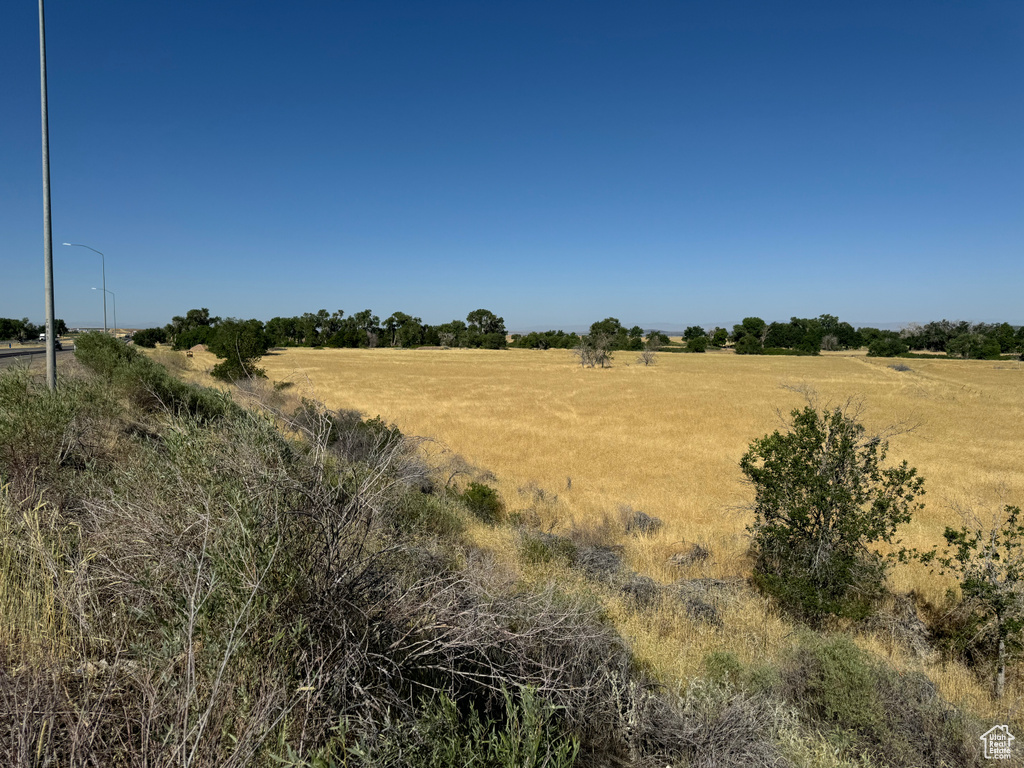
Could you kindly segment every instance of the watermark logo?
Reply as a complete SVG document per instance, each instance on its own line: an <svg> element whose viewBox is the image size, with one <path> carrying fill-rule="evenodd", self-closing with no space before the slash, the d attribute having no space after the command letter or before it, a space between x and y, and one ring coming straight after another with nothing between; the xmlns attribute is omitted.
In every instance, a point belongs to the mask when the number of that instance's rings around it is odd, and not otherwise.
<svg viewBox="0 0 1024 768"><path fill-rule="evenodd" d="M1011 756L1011 745L1015 738L1010 732L1007 725L996 725L980 737L984 744L984 757L987 759L1009 759Z"/></svg>

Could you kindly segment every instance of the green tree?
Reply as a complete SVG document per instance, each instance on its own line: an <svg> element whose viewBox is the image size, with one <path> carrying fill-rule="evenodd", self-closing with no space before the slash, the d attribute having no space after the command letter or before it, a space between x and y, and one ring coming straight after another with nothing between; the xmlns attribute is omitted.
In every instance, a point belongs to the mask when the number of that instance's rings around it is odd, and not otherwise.
<svg viewBox="0 0 1024 768"><path fill-rule="evenodd" d="M760 354L763 350L762 345L758 338L752 335L743 335L735 345L735 352L738 354Z"/></svg>
<svg viewBox="0 0 1024 768"><path fill-rule="evenodd" d="M898 338L892 337L879 337L870 342L868 346L868 356L883 357L894 357L908 351L908 345Z"/></svg>
<svg viewBox="0 0 1024 768"><path fill-rule="evenodd" d="M467 314L466 322L470 330L476 330L480 333L485 334L499 333L505 336L506 332L503 318L497 316L491 311L484 309L477 309Z"/></svg>
<svg viewBox="0 0 1024 768"><path fill-rule="evenodd" d="M937 558L944 572L954 572L959 579L963 595L991 626L995 634L994 653L995 658L994 697L1001 698L1004 692L1006 663L1009 649L1019 650L1024 629L1024 607L1021 596L1021 588L1024 583L1024 525L1019 507L1006 505L1001 518L986 530L973 514L968 516L970 524L957 530L947 526L943 536L950 548ZM921 558L926 561L934 556L934 552Z"/></svg>
<svg viewBox="0 0 1024 768"><path fill-rule="evenodd" d="M733 341L738 344L741 339L746 336L751 336L755 338L759 346L763 345L764 340L767 333L767 325L764 320L758 317L749 317L743 319L742 323L733 327Z"/></svg>
<svg viewBox="0 0 1024 768"><path fill-rule="evenodd" d="M705 353L708 345L708 337L703 335L690 339L687 343L687 350L696 353Z"/></svg>
<svg viewBox="0 0 1024 768"><path fill-rule="evenodd" d="M162 328L150 328L137 331L133 334L133 341L135 345L150 348L154 348L157 343L165 343L167 339L166 329Z"/></svg>
<svg viewBox="0 0 1024 768"><path fill-rule="evenodd" d="M592 324L589 331L591 336L601 335L613 338L620 334L620 331L623 335L627 334L618 319L613 317L609 317L601 321L596 322Z"/></svg>
<svg viewBox="0 0 1024 768"><path fill-rule="evenodd" d="M213 368L212 375L223 380L232 381L249 377L262 377L266 373L256 365L270 347L270 340L266 333L262 322L254 319L245 321L229 318L218 324L207 344L209 349L223 361Z"/></svg>
<svg viewBox="0 0 1024 768"><path fill-rule="evenodd" d="M985 344L985 338L979 334L975 333L961 333L950 340L946 345L946 351L947 357L965 359L978 359L982 357Z"/></svg>
<svg viewBox="0 0 1024 768"><path fill-rule="evenodd" d="M725 329L720 327L716 327L711 338L711 344L716 347L724 347L728 340L728 331Z"/></svg>
<svg viewBox="0 0 1024 768"><path fill-rule="evenodd" d="M466 320L467 324L466 342L467 346L489 349L499 349L507 347L507 332L502 318L485 309L478 309L469 313Z"/></svg>
<svg viewBox="0 0 1024 768"><path fill-rule="evenodd" d="M1004 322L997 327L991 335L998 343L1002 354L1011 352L1015 349L1016 345L1013 327L1008 323Z"/></svg>
<svg viewBox="0 0 1024 768"><path fill-rule="evenodd" d="M896 530L924 505L914 503L923 492L923 481L905 461L900 466L883 468L888 445L880 434L869 438L849 407L818 410L813 404L792 411L788 433L777 432L752 442L739 467L755 489L754 520L751 527L755 582L793 613L814 623L829 615L863 615L883 592L885 573L890 561L872 548L877 542L895 543Z"/></svg>
<svg viewBox="0 0 1024 768"><path fill-rule="evenodd" d="M686 328L683 334L683 338L688 342L698 338L705 337L706 335L704 329L699 326L691 326Z"/></svg>

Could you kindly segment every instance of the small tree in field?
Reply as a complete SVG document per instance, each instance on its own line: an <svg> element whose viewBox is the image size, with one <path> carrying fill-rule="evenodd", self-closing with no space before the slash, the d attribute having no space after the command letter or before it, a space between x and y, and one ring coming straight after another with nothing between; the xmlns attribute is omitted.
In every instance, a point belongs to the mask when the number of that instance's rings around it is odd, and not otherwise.
<svg viewBox="0 0 1024 768"><path fill-rule="evenodd" d="M1024 525L1019 507L1006 505L1000 520L996 519L986 531L974 515L965 515L969 524L957 530L947 526L943 536L950 548L937 558L944 572L952 572L958 576L964 599L973 603L976 609L990 625L995 635L994 651L995 661L994 697L999 698L1003 696L1008 648L1018 650L1024 631L1024 608L1021 591L1024 586ZM926 561L935 556L934 552L922 558Z"/></svg>
<svg viewBox="0 0 1024 768"><path fill-rule="evenodd" d="M223 361L211 370L213 377L228 381L234 381L244 378L265 376L264 371L256 366L259 360L269 349L270 343L260 320L241 321L229 318L217 325L208 342L208 348Z"/></svg>
<svg viewBox="0 0 1024 768"><path fill-rule="evenodd" d="M578 344L573 350L582 367L598 367L604 368L611 366L612 355L609 349L609 339L606 335L592 333L581 338Z"/></svg>
<svg viewBox="0 0 1024 768"><path fill-rule="evenodd" d="M775 433L754 441L740 462L740 468L755 488L754 521L751 527L755 583L800 617L815 623L828 615L864 616L884 590L885 573L892 559L881 556L871 545L881 542L894 543L897 528L910 520L913 512L924 506L913 502L923 491L923 481L905 461L897 467L883 468L888 443L879 436L868 437L850 405L820 411L812 405L792 411L788 433Z"/></svg>
<svg viewBox="0 0 1024 768"><path fill-rule="evenodd" d="M652 365L656 363L657 353L661 346L661 334L655 332L650 335L645 343L641 352L636 361L646 366Z"/></svg>

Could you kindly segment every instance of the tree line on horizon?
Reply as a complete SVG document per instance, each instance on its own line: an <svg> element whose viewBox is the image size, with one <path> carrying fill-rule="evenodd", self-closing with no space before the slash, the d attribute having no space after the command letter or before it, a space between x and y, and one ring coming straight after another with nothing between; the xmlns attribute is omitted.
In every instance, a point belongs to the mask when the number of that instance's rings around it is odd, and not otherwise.
<svg viewBox="0 0 1024 768"><path fill-rule="evenodd" d="M140 330L133 335L136 344L149 347L165 342L180 350L203 344L237 356L243 343L249 359L257 359L272 347L409 348L429 346L488 349L599 349L605 352L655 350L703 353L709 348L731 347L738 354L778 354L817 355L821 351L867 348L870 356L890 357L919 353L966 359L995 359L1024 351L1024 326L1016 328L1008 323L975 323L946 320L909 325L899 331L865 327L856 328L833 315L823 314L815 318L792 317L789 322L767 322L758 317L748 317L731 328L690 326L684 330L681 342L671 342L663 332L634 325L628 328L613 316L593 323L586 334L556 330L508 335L503 318L484 308L470 311L465 318L434 326L404 312L395 312L382 321L369 308L347 316L342 310L330 313L326 310L290 317L275 317L268 321L213 317L206 307L175 316L165 327ZM0 321L0 332L11 322L12 336L27 333L25 321Z"/></svg>

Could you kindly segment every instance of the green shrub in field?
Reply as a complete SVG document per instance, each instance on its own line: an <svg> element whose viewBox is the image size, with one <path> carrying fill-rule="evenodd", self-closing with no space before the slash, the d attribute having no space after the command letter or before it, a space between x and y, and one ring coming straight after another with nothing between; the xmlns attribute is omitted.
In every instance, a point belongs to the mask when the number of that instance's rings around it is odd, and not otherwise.
<svg viewBox="0 0 1024 768"><path fill-rule="evenodd" d="M703 335L687 340L686 351L697 353L705 353L709 343L708 337Z"/></svg>
<svg viewBox="0 0 1024 768"><path fill-rule="evenodd" d="M577 545L570 539L537 531L523 531L520 543L520 555L524 562L535 565L553 562L568 564L575 562L578 552Z"/></svg>
<svg viewBox="0 0 1024 768"><path fill-rule="evenodd" d="M782 671L784 696L801 710L810 721L823 724L838 734L846 733L852 754L868 753L876 764L896 766L945 766L949 768L981 765L976 743L979 730L939 696L934 686L923 674L913 673L902 675L859 648L845 634L829 638L806 634Z"/></svg>
<svg viewBox="0 0 1024 768"><path fill-rule="evenodd" d="M909 348L907 344L896 338L880 338L871 342L868 347L868 356L881 357L893 357L908 352Z"/></svg>
<svg viewBox="0 0 1024 768"><path fill-rule="evenodd" d="M745 335L737 341L734 347L736 354L760 354L762 350L762 345L759 339L752 335Z"/></svg>
<svg viewBox="0 0 1024 768"><path fill-rule="evenodd" d="M496 490L484 484L471 482L466 490L462 493L461 498L473 515L485 523L492 524L500 522L504 515L504 505Z"/></svg>
<svg viewBox="0 0 1024 768"><path fill-rule="evenodd" d="M789 432L777 432L754 441L739 463L741 469L755 489L754 521L751 527L755 583L794 614L810 622L820 622L830 614L861 617L870 610L872 601L883 594L886 571L891 562L872 549L877 542L894 543L898 527L908 522L921 505L914 500L923 493L923 481L905 461L894 467L883 467L888 444L877 436L868 436L864 427L843 408L817 410L813 405L792 411Z"/></svg>

